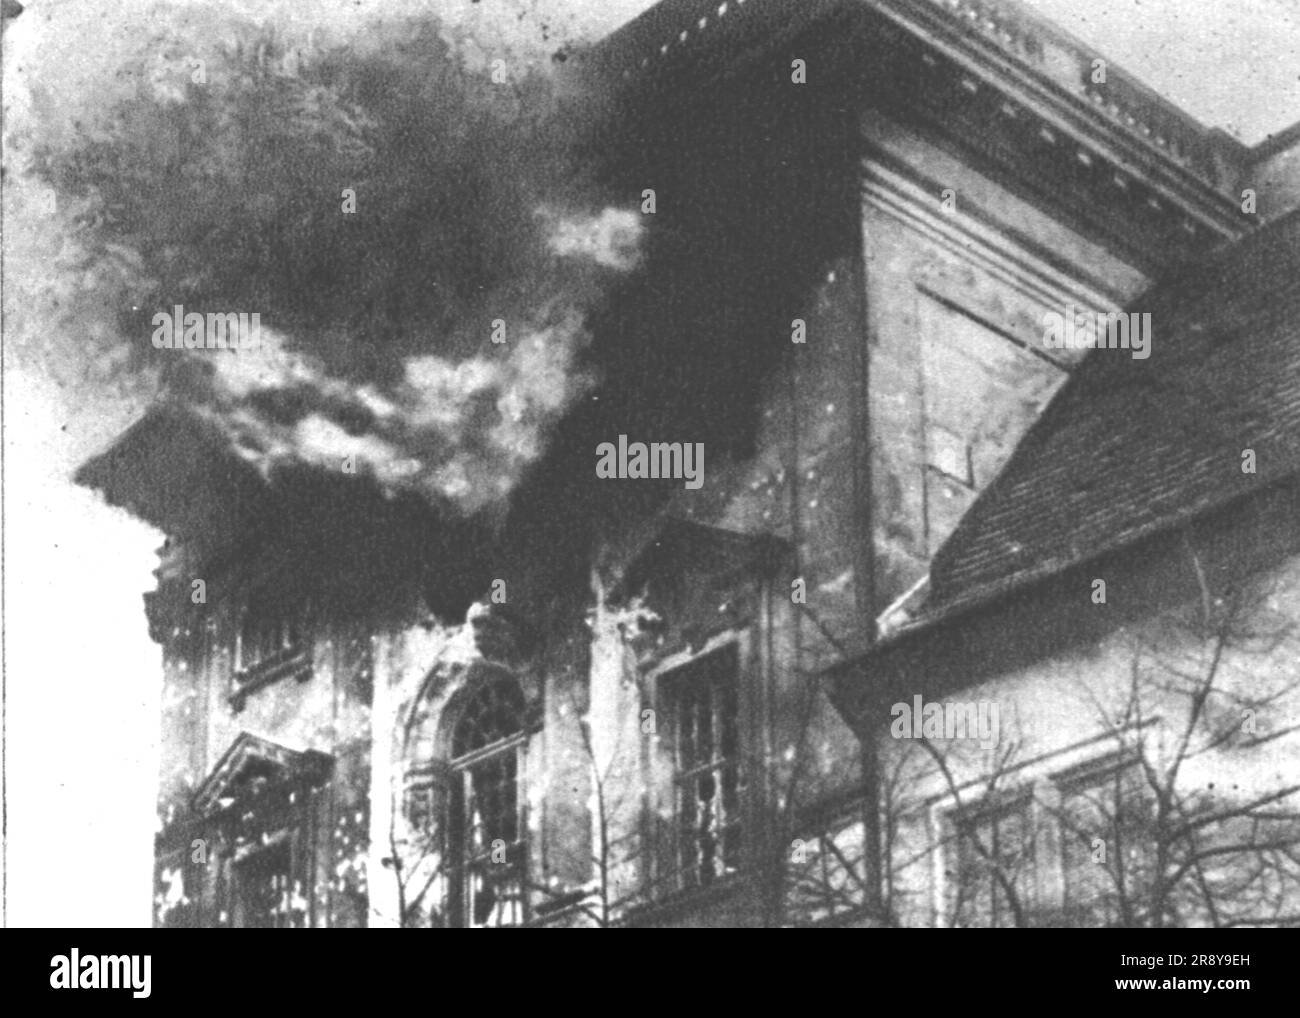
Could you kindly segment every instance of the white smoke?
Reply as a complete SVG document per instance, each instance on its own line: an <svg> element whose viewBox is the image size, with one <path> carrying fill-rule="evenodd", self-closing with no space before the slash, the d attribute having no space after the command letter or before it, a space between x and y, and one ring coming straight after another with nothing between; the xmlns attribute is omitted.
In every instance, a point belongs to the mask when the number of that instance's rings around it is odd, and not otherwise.
<svg viewBox="0 0 1300 1018"><path fill-rule="evenodd" d="M483 351L459 361L433 353L406 357L401 382L384 391L372 383L359 387L329 373L319 358L291 348L285 337L263 325L260 347L250 350L184 353L208 359L214 368L213 401L197 410L228 432L235 450L269 475L278 465L297 460L337 471L370 475L387 490L412 489L470 512L508 496L527 468L545 453L549 431L597 381L579 362L591 340L581 302L591 288L578 285L572 295L552 295L521 327L508 325L500 346L485 338ZM548 225L548 246L555 257L615 272L631 272L639 263L643 228L638 214L608 207L592 214L562 214L542 209ZM316 410L289 423L255 409L274 393L308 393ZM349 427L330 416L331 412L370 422L364 427Z"/></svg>

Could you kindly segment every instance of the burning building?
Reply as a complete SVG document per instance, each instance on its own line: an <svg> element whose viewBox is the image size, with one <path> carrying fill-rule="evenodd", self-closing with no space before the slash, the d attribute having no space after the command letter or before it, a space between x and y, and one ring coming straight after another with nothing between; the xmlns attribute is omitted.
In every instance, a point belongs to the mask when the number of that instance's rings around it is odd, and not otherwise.
<svg viewBox="0 0 1300 1018"><path fill-rule="evenodd" d="M385 391L325 375L270 328L269 358L251 375L229 354L194 398L162 400L77 477L169 535L145 610L166 662L155 907L161 926L834 925L1273 925L1299 917L1295 663L1300 612L1300 134L1293 129L1252 148L1205 127L1081 41L1010 0L666 0L566 66L577 91L604 99L580 143L600 146L599 189L622 198L602 213L539 212L546 267L509 293L501 355L404 353L401 379ZM703 482L598 473L598 448L623 439L708 450ZM1045 343L1043 322L1078 310L1150 316L1145 347ZM924 700L998 723L979 733L929 727ZM896 706L917 704L917 723L898 728ZM474 327L497 317L469 301Z"/></svg>

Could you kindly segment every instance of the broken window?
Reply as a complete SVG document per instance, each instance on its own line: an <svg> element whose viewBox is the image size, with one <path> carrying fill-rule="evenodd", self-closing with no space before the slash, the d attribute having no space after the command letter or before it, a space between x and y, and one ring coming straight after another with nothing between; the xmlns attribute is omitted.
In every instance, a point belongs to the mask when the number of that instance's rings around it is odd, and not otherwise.
<svg viewBox="0 0 1300 1018"><path fill-rule="evenodd" d="M287 838L277 844L256 849L236 861L233 866L232 925L238 928L297 928L302 925L303 909L295 908L291 840Z"/></svg>
<svg viewBox="0 0 1300 1018"><path fill-rule="evenodd" d="M263 592L250 597L241 618L235 652L235 668L230 699L236 711L241 710L248 694L268 684L290 677L303 681L311 676L312 664L308 651L304 621L306 613L304 604Z"/></svg>
<svg viewBox="0 0 1300 1018"><path fill-rule="evenodd" d="M449 821L451 868L449 914L451 926L475 928L517 926L526 920L526 844L521 792L527 738L523 696L515 680L502 676L483 683L475 690L459 716L453 729Z"/></svg>
<svg viewBox="0 0 1300 1018"><path fill-rule="evenodd" d="M302 648L303 636L298 605L287 605L279 599L263 596L250 600L242 619L237 650L239 671L248 671L290 651Z"/></svg>
<svg viewBox="0 0 1300 1018"><path fill-rule="evenodd" d="M661 677L659 686L662 705L670 724L673 755L676 844L676 871L679 887L704 886L725 875L737 871L741 864L741 816L742 782L738 714L738 653L735 643L696 660Z"/></svg>

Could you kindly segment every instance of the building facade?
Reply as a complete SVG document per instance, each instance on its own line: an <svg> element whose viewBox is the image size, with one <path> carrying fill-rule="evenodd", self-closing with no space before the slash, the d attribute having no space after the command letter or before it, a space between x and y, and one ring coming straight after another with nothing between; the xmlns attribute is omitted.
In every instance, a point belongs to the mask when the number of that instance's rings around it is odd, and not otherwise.
<svg viewBox="0 0 1300 1018"><path fill-rule="evenodd" d="M169 535L146 614L166 657L156 915L165 926L1275 925L1300 919L1293 792L1300 573L1300 271L1296 130L1251 149L1199 123L1083 43L1013 2L974 0L665 1L594 48L572 74L599 85L606 185L654 207L647 260L593 325L601 398L571 414L501 524L454 518L312 468L261 477L182 405L160 405L78 475ZM619 441L703 443L704 484L597 477L592 450ZM1079 312L1133 326L1112 348L1045 342L1045 321Z"/></svg>

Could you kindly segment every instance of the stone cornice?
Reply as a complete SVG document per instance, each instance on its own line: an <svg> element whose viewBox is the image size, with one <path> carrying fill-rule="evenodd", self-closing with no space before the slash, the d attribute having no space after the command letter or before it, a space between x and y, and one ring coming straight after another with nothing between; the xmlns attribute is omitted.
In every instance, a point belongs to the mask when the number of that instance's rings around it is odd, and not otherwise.
<svg viewBox="0 0 1300 1018"><path fill-rule="evenodd" d="M597 44L581 58L585 69L605 78L617 88L632 89L697 85L712 79L728 77L750 62L853 0L663 0Z"/></svg>
<svg viewBox="0 0 1300 1018"><path fill-rule="evenodd" d="M887 20L862 30L859 39L886 41L894 77L887 83L865 78L874 91L890 91L912 114L1018 181L1043 204L1057 205L1144 268L1162 268L1218 243L1239 238L1259 224L1256 218L1241 213L1239 188L1245 178L1249 150L1221 132L1206 129L1108 62L1105 85L1089 84L1092 61L1102 57L1040 19L1010 20L1004 13L1018 8L998 0L999 21L984 12L974 19L956 16L993 10L994 4L972 0L928 0L924 3L872 0L870 6Z"/></svg>
<svg viewBox="0 0 1300 1018"><path fill-rule="evenodd" d="M1127 150L1126 154L1138 162L1155 161L1173 182L1183 174L1216 192L1233 195L1249 158L1249 149L1222 131L1207 128L1088 44L1012 0L869 0L870 5L949 55L962 60L974 73L1004 79L1045 118L1060 118L1063 127ZM1094 60L1105 61L1105 82L1091 82Z"/></svg>
<svg viewBox="0 0 1300 1018"><path fill-rule="evenodd" d="M958 257L978 266L984 273L1022 294L1026 299L1045 307L1058 308L1068 303L1104 310L1118 309L1123 304L1123 297L1101 280L1085 281L1079 275L1054 266L1038 252L1010 237L1001 223L987 224L969 214L950 215L940 212L933 196L938 192L883 163L870 159L863 161L863 196L868 205L893 217ZM926 288L925 280L917 280L918 285ZM1067 364L1076 358L1061 357Z"/></svg>
<svg viewBox="0 0 1300 1018"><path fill-rule="evenodd" d="M704 95L798 36L813 46L806 58L825 66L830 59L837 79L859 78L858 101L903 107L995 165L1012 171L1040 201L1061 205L1145 268L1159 268L1252 230L1257 220L1240 212L1240 189L1248 174L1251 150L1220 131L1208 129L1108 60L1105 83L1092 83L1093 61L1106 56L1011 0L683 0L665 0L594 48L583 61L632 103L680 110L682 100Z"/></svg>

